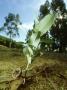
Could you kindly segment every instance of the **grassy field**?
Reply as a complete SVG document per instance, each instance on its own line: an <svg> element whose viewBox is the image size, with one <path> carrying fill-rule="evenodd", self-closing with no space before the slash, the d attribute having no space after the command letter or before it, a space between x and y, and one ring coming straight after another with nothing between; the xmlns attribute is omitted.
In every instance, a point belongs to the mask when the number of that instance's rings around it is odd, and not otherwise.
<svg viewBox="0 0 67 90"><path fill-rule="evenodd" d="M31 79L27 80L26 79L26 83L23 85L19 85L21 86L17 89L20 90L67 90L67 55L65 54L53 53L49 54L51 53L46 53L42 56L36 57L34 61L32 63L29 68L34 68L36 69L37 67L42 69L41 72L32 77ZM25 69L26 65L26 60L23 55L22 53L22 49L21 51L16 49L10 49L6 47L2 46L0 46L0 90L8 90L4 88L11 86L10 85L9 81L12 79L12 74L13 70L15 70L17 68L22 67L22 69ZM7 81L9 82L6 82Z"/></svg>

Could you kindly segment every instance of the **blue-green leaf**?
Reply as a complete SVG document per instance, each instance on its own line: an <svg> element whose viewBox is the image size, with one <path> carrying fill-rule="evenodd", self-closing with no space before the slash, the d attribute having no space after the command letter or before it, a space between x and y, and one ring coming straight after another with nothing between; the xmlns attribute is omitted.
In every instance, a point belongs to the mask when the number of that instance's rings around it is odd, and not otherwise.
<svg viewBox="0 0 67 90"><path fill-rule="evenodd" d="M47 32L49 30L50 30L52 25L53 25L57 15L55 14L57 13L52 14L54 13L50 14L49 14L42 19L35 27L34 30L36 32L40 31L41 32L41 36Z"/></svg>

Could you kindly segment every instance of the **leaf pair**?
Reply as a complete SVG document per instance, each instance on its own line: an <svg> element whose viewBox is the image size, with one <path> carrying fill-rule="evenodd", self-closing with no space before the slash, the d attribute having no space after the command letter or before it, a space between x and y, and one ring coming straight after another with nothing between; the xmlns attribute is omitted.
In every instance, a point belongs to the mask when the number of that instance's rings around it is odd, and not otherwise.
<svg viewBox="0 0 67 90"><path fill-rule="evenodd" d="M28 62L27 67L28 69L29 64L31 64L32 57L33 55L34 49L37 50L37 48L40 42L40 37L44 34L51 29L51 27L54 23L56 19L57 14L55 13L51 13L53 14L49 14L44 17L39 23L35 24L35 27L34 27L31 35L29 39L29 43L28 41L27 46L26 45L24 49L23 50L23 51L26 57ZM35 48L31 48L31 46L33 47Z"/></svg>

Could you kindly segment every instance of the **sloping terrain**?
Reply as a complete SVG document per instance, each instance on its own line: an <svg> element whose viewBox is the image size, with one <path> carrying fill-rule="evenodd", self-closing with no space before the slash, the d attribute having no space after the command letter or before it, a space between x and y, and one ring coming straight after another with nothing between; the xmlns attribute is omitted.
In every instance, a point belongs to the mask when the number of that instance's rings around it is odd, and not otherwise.
<svg viewBox="0 0 67 90"><path fill-rule="evenodd" d="M67 56L66 54L52 53L46 53L42 56L35 57L35 59L32 63L29 68L30 69L27 73L26 76L26 80L24 84L23 83L19 84L19 87L17 89L18 90L67 90ZM14 89L10 89L11 85L16 84L13 82L17 82L17 80L13 80L12 74L14 70L16 70L18 68L22 68L22 70L24 70L26 66L26 61L22 53L22 51L17 49L13 49L13 50L3 46L0 46L0 90L17 90L15 89L13 88ZM20 76L18 79L21 78Z"/></svg>

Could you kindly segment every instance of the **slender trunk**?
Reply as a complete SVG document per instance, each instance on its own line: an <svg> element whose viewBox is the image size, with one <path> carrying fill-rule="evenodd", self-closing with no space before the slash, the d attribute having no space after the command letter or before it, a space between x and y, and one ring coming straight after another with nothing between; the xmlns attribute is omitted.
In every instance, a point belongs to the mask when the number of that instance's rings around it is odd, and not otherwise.
<svg viewBox="0 0 67 90"><path fill-rule="evenodd" d="M10 35L10 39L9 48L11 48L12 42L11 33Z"/></svg>

